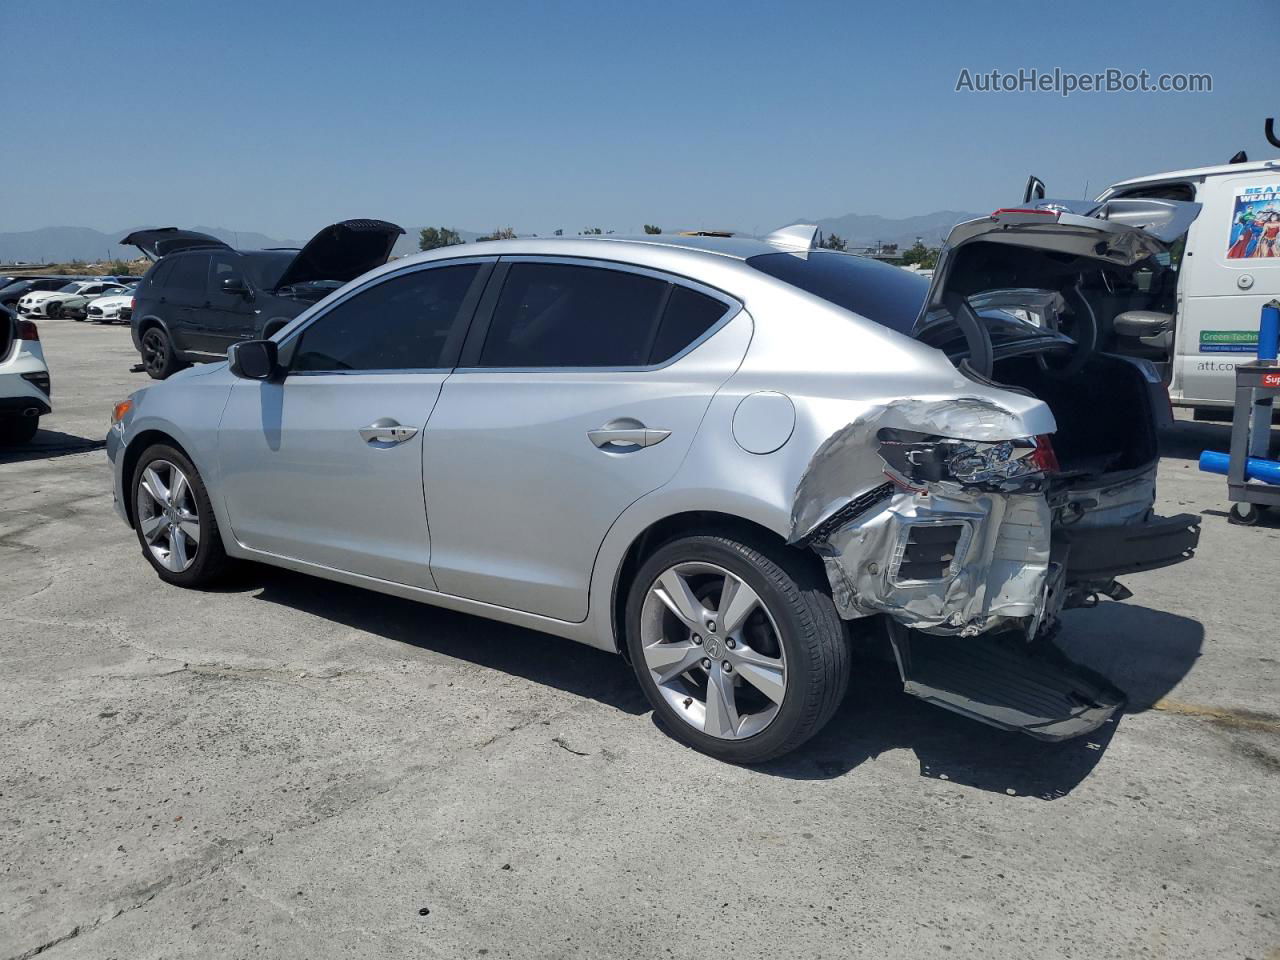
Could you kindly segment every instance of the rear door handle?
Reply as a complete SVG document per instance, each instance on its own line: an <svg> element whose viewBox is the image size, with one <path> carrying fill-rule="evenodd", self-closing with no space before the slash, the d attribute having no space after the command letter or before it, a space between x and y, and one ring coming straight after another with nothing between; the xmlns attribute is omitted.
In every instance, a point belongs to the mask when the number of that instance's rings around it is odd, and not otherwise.
<svg viewBox="0 0 1280 960"><path fill-rule="evenodd" d="M612 452L617 452L653 446L670 436L671 430L646 427L643 423L631 418L623 418L609 422L601 427L587 432L587 436L591 443L598 448Z"/></svg>
<svg viewBox="0 0 1280 960"><path fill-rule="evenodd" d="M399 444L415 436L418 431L416 427L402 425L393 419L384 417L359 430L360 437L367 443L374 446L387 446Z"/></svg>

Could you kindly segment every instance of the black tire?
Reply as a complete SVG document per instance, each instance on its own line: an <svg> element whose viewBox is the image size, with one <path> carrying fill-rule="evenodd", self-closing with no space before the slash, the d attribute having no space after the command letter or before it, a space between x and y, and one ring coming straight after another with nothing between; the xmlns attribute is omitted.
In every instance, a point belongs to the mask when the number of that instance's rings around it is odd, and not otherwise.
<svg viewBox="0 0 1280 960"><path fill-rule="evenodd" d="M61 315L62 309L61 303L57 302L46 303L45 310L46 316L51 319L57 318Z"/></svg>
<svg viewBox="0 0 1280 960"><path fill-rule="evenodd" d="M1257 504L1249 502L1237 502L1232 504L1229 511L1228 522L1235 525L1254 526L1260 522L1261 516L1261 509Z"/></svg>
<svg viewBox="0 0 1280 960"><path fill-rule="evenodd" d="M182 365L177 356L167 332L161 326L153 326L146 329L141 336L141 356L143 367L151 378L159 380L165 379L181 369Z"/></svg>
<svg viewBox="0 0 1280 960"><path fill-rule="evenodd" d="M716 535L699 535L674 540L660 547L642 564L630 588L625 615L626 641L630 658L642 688L664 729L674 738L719 760L742 764L759 763L793 751L820 730L830 719L847 693L850 653L845 633L820 568L782 546L752 540L745 542ZM660 693L645 663L641 638L641 612L647 594L658 577L673 566L688 562L708 562L731 572L755 590L775 621L787 666L785 694L776 716L760 733L741 739L722 739L705 733L684 720Z"/></svg>
<svg viewBox="0 0 1280 960"><path fill-rule="evenodd" d="M24 417L7 418L0 421L0 445L17 445L30 442L35 436L38 430L39 417Z"/></svg>
<svg viewBox="0 0 1280 960"><path fill-rule="evenodd" d="M167 444L156 444L146 449L137 462L128 489L135 530L142 553L161 579L173 585L189 588L197 588L213 584L223 576L230 562L225 552L211 502L202 479L188 457L179 450ZM177 466L188 477L192 498L196 501L200 534L194 562L186 569L179 572L166 568L154 555L143 533L141 519L138 513L138 488L148 467L157 461L166 461Z"/></svg>

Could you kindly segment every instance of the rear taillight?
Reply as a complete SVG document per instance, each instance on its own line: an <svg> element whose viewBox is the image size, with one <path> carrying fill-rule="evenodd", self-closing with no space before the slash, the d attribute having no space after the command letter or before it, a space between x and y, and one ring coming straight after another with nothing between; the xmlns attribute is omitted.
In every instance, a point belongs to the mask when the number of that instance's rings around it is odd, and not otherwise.
<svg viewBox="0 0 1280 960"><path fill-rule="evenodd" d="M136 297L131 297L130 301L129 308L131 312L136 308Z"/></svg>
<svg viewBox="0 0 1280 960"><path fill-rule="evenodd" d="M19 320L17 326L17 338L21 340L34 341L39 341L38 329L35 323L29 320Z"/></svg>
<svg viewBox="0 0 1280 960"><path fill-rule="evenodd" d="M943 481L955 482L967 486L989 487L1040 477L1058 471L1058 462L1048 435L990 442L956 439L884 427L877 434L880 456L889 468L890 480L896 475L916 487Z"/></svg>
<svg viewBox="0 0 1280 960"><path fill-rule="evenodd" d="M1043 472L1047 474L1052 474L1060 471L1060 465L1051 441L1051 434L1042 434L1035 437L1035 449L1028 459L1033 463Z"/></svg>

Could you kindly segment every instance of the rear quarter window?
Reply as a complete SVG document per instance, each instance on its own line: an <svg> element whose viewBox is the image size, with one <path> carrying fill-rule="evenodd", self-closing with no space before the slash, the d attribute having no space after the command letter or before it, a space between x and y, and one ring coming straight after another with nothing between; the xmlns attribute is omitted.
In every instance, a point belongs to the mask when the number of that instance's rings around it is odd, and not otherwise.
<svg viewBox="0 0 1280 960"><path fill-rule="evenodd" d="M746 259L747 264L766 274L900 333L910 335L928 293L929 281L899 267L856 255L827 251L812 250L798 253L763 254Z"/></svg>

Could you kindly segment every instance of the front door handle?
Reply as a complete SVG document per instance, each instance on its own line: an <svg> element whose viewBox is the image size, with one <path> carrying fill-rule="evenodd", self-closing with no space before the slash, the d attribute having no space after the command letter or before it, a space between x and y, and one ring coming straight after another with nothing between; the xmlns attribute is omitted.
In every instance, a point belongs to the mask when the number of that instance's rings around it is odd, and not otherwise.
<svg viewBox="0 0 1280 960"><path fill-rule="evenodd" d="M647 427L639 421L629 418L621 418L610 422L597 429L587 431L587 437L594 446L609 452L620 452L639 449L655 445L670 436L670 430Z"/></svg>
<svg viewBox="0 0 1280 960"><path fill-rule="evenodd" d="M371 424L359 429L360 436L367 443L374 446L383 447L399 444L415 436L418 431L416 427L402 425L393 419L384 417L376 420Z"/></svg>

